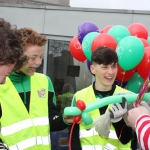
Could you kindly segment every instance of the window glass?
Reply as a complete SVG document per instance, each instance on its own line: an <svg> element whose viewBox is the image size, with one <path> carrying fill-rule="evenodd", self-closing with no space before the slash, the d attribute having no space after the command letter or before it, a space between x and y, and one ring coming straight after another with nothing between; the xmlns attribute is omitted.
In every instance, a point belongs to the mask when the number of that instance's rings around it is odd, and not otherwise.
<svg viewBox="0 0 150 150"><path fill-rule="evenodd" d="M57 107L60 112L62 112L64 108L71 105L72 98L75 92L84 88L88 86L92 83L92 76L88 69L87 64L86 62L83 63L78 61L74 59L70 53L69 48L69 41L53 40L50 39L48 42L48 47L47 66L47 74L51 79L53 83L57 99Z"/></svg>

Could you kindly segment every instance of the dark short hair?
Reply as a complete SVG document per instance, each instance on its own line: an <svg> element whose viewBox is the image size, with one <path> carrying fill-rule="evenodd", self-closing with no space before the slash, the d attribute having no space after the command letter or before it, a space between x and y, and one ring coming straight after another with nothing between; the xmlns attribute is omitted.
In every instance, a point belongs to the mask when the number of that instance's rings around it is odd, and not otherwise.
<svg viewBox="0 0 150 150"><path fill-rule="evenodd" d="M114 63L118 63L118 57L116 51L110 48L101 46L102 47L98 47L92 54L92 56L91 60L92 64L95 63L101 65L99 64L108 65Z"/></svg>
<svg viewBox="0 0 150 150"><path fill-rule="evenodd" d="M16 26L12 26L9 22L6 21L2 18L0 18L0 65L9 64L14 64L14 63L19 61L20 62L16 64L15 68L17 69L21 67L26 60L26 57L23 56L23 52L24 52L22 45L21 39L21 35L17 29Z"/></svg>

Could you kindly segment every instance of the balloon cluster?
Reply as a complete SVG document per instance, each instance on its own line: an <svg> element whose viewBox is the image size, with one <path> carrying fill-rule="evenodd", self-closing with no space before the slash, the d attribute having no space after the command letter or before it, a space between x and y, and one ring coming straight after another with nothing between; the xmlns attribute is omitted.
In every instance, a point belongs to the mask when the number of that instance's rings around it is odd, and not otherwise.
<svg viewBox="0 0 150 150"><path fill-rule="evenodd" d="M122 101L122 97L125 97L127 101L127 102L132 103L134 102L138 95L139 94L128 94L126 95L119 95L111 96L103 98L100 100L96 100L93 102L89 104L85 105L84 101L80 100L77 100L76 105L78 107L66 107L64 110L64 114L68 116L75 116L74 118L74 122L77 123L82 119L82 120L86 125L90 125L93 121L91 117L88 112L89 112L102 107L110 104L117 103L121 103ZM149 99L150 95L150 93L146 93L144 96L143 100L145 100L145 101Z"/></svg>
<svg viewBox="0 0 150 150"><path fill-rule="evenodd" d="M106 46L106 47L114 49L117 53L119 61L118 64L118 72L116 78L115 84L116 84L123 87L126 86L128 90L132 91L133 92L138 93L141 87L148 75L150 68L150 37L148 37L148 31L144 25L140 23L134 23L130 25L127 27L120 25L109 25L100 30L96 24L90 21L86 21L81 24L78 28L77 35L72 38L69 45L69 49L72 56L76 59L81 62L83 62L87 61L87 66L90 72L91 59L92 53L97 48L101 46Z"/></svg>

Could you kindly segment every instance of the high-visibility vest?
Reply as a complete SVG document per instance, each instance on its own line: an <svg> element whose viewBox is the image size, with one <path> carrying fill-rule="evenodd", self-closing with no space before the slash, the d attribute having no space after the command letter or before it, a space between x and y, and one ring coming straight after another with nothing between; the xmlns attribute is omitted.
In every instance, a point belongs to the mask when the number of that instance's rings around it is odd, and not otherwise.
<svg viewBox="0 0 150 150"><path fill-rule="evenodd" d="M92 125L90 125L86 126L83 121L79 126L80 126L80 130L79 133L80 137L80 141L82 148L82 150L103 150L103 148L107 143L111 144L116 147L115 150L131 150L130 146L131 144L131 142L128 143L124 145L119 141L114 128L111 124L111 126L109 136L108 138L105 138L99 135L97 131L96 133L94 126ZM79 100L77 99L83 100L86 104L90 104L90 103L95 101L96 99L93 89L92 85L82 90L77 92L76 95L76 100ZM126 90L118 86L117 85L114 94L114 95L125 94L129 94L129 91ZM95 109L94 111L88 112L90 116L94 119L98 118L100 116L99 109Z"/></svg>
<svg viewBox="0 0 150 150"><path fill-rule="evenodd" d="M27 110L17 91L13 85L9 78L7 78L6 83L7 84L1 85L0 86L0 102L2 110L2 116L0 121L1 125L1 132L0 137L4 143L8 146L10 150L51 150L50 129L48 114L48 81L45 75L36 73L30 78L31 88L30 102L30 106L29 113Z"/></svg>

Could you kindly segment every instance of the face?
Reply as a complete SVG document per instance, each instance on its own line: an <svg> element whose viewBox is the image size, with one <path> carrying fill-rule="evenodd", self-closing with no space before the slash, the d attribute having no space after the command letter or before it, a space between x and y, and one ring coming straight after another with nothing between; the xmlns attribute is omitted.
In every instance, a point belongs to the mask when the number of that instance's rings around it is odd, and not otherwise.
<svg viewBox="0 0 150 150"><path fill-rule="evenodd" d="M29 59L27 64L23 66L20 70L22 72L27 75L32 76L38 67L41 65L44 52L44 46L39 46L33 45L35 46L31 46L27 48L26 49L24 53L28 58Z"/></svg>
<svg viewBox="0 0 150 150"><path fill-rule="evenodd" d="M100 64L102 65L97 64L91 65L91 71L94 75L95 73L96 80L96 84L100 85L101 87L108 88L108 89L112 87L113 84L117 74L117 69L118 71L117 67L117 63L111 63L113 64L106 65Z"/></svg>
<svg viewBox="0 0 150 150"><path fill-rule="evenodd" d="M5 84L6 81L6 77L11 73L14 68L16 63L13 64L1 65L0 66L0 84Z"/></svg>

